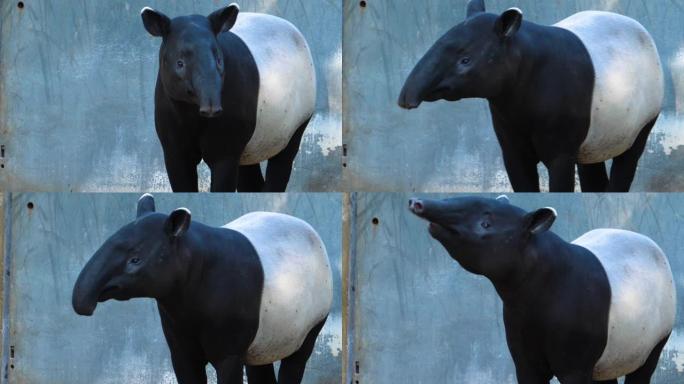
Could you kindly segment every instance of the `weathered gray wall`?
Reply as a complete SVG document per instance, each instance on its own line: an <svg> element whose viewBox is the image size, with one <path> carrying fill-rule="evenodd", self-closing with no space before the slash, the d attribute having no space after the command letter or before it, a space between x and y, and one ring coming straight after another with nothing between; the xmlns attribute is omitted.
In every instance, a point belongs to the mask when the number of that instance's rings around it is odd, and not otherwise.
<svg viewBox="0 0 684 384"><path fill-rule="evenodd" d="M355 194L356 208L352 215L357 231L352 246L355 295L350 306L353 310L350 325L353 359L358 362L358 374L354 375L353 382L362 384L409 383L487 384L516 383L513 364L506 346L502 315L502 305L489 281L466 272L428 235L426 223L411 214L407 209L409 194ZM684 259L682 215L684 211L684 195L642 194L620 195L510 195L511 202L528 210L553 205L559 212L553 230L565 239L571 240L591 229L602 227L622 228L643 233L658 243L669 257L679 296L676 328L661 358L653 384L671 384L684 382ZM373 218L378 218L379 224L373 224Z"/></svg>
<svg viewBox="0 0 684 384"><path fill-rule="evenodd" d="M5 341L15 352L9 356L9 383L101 383L175 383L169 353L161 329L155 303L149 299L139 299L124 303L110 302L100 304L93 317L79 317L73 311L71 305L71 290L80 270L98 247L114 232L134 218L138 195L126 194L89 195L83 194L25 194L11 196L11 257L9 294L9 339ZM335 292L333 310L319 338L305 375L305 383L339 384L341 371L341 218L342 213L341 194L240 195L160 195L156 196L157 211L167 213L180 206L188 207L193 212L193 219L211 225L222 225L248 212L259 210L289 213L308 221L321 235L332 261ZM28 202L33 202L33 210L27 207Z"/></svg>
<svg viewBox="0 0 684 384"><path fill-rule="evenodd" d="M206 14L231 2L214 0L181 1L145 0L115 1L103 0L77 1L23 0L24 9L17 8L18 1L0 1L0 144L5 146L4 159L0 159L0 190L25 191L170 191L163 162L161 147L155 134L153 96L156 77L159 40L148 35L143 27L139 13L143 6L152 6L172 16L195 13ZM341 177L341 35L342 29L341 0L238 0L243 11L262 12L284 17L295 24L308 39L316 64L318 79L317 112L304 137L289 190L294 191L338 191ZM201 166L202 188L207 189L209 180L208 168Z"/></svg>
<svg viewBox="0 0 684 384"><path fill-rule="evenodd" d="M511 190L485 100L468 100L457 103L441 102L423 105L415 111L403 111L396 104L403 83L417 61L441 35L464 19L466 0L367 0L365 9L358 0L344 0L344 36L343 51L344 115L343 140L348 150L346 175L348 190L377 191L487 192ZM488 11L499 12L513 6L521 7L527 20L545 24L552 24L580 10L597 9L617 12L636 18L652 33L660 51L666 75L667 92L664 111L650 139L633 187L633 191L684 191L684 86L684 2L677 0L634 1L630 0L568 0L558 1L516 0L487 0Z"/></svg>

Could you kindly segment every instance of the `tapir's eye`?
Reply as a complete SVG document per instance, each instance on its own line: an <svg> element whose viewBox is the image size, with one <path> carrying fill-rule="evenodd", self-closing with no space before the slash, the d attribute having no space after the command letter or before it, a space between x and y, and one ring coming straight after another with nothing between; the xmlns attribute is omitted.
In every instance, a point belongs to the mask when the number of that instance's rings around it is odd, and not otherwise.
<svg viewBox="0 0 684 384"><path fill-rule="evenodd" d="M466 65L470 64L471 60L469 57L466 57L462 58L460 62L462 65Z"/></svg>
<svg viewBox="0 0 684 384"><path fill-rule="evenodd" d="M141 259L137 257L134 257L129 260L130 265L131 264L136 265L140 264L141 260Z"/></svg>
<svg viewBox="0 0 684 384"><path fill-rule="evenodd" d="M491 227L491 223L488 221L486 220L481 222L481 226L485 229L487 229Z"/></svg>
<svg viewBox="0 0 684 384"><path fill-rule="evenodd" d="M176 64L177 64L177 68L179 69L183 69L184 67L184 62L182 60L178 60Z"/></svg>

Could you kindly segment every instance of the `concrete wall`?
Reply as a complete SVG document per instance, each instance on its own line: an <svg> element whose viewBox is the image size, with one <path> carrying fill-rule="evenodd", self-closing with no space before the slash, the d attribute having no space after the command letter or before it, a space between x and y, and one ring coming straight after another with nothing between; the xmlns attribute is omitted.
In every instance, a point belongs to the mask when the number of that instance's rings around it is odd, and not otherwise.
<svg viewBox="0 0 684 384"><path fill-rule="evenodd" d="M9 383L96 383L175 383L168 350L161 328L155 302L149 299L139 299L124 303L111 301L99 305L93 317L79 317L72 311L71 293L78 274L92 254L110 235L134 218L138 195L126 194L88 195L82 194L26 194L11 196L10 283L6 295L9 302L9 338L5 340L9 355ZM341 194L314 195L293 194L285 195L161 195L156 196L157 211L167 213L180 206L188 207L193 212L193 219L211 225L222 225L248 212L259 210L289 213L308 221L319 233L325 243L332 262L335 292L333 310L319 338L305 375L304 383L339 384L341 371L342 328L341 299Z"/></svg>
<svg viewBox="0 0 684 384"><path fill-rule="evenodd" d="M344 117L343 138L347 148L346 189L353 191L425 191L440 192L507 191L511 190L504 168L500 149L493 130L486 101L480 100L467 100L457 103L441 102L423 105L416 111L402 111L396 104L403 83L418 60L441 35L464 19L466 0L435 0L418 2L411 0L344 0ZM552 24L578 11L593 9L618 12L637 19L652 33L660 51L666 79L666 97L664 110L650 139L633 187L634 191L684 191L684 177L680 171L684 168L684 22L684 7L681 1L581 0L565 1L509 0L486 0L488 10L497 13L513 6L521 7L527 20L545 24ZM545 176L542 185L548 185Z"/></svg>
<svg viewBox="0 0 684 384"><path fill-rule="evenodd" d="M462 269L428 233L426 223L412 215L407 209L409 194L356 194L352 226L356 226L356 236L352 241L353 296L350 329L353 358L352 364L353 382L362 384L405 383L442 383L515 384L514 367L505 342L501 302L488 280L471 274ZM684 378L684 250L681 240L684 236L684 228L681 224L684 207L684 196L680 195L537 195L510 195L511 203L529 210L551 205L557 209L559 215L552 229L563 238L571 240L594 228L611 227L636 231L651 237L669 257L679 295L676 328L660 359L660 363L652 384L682 383Z"/></svg>
<svg viewBox="0 0 684 384"><path fill-rule="evenodd" d="M0 143L5 149L4 158L0 158L0 190L25 191L170 191L163 160L162 152L154 128L154 87L157 74L159 40L148 35L143 27L139 12L143 6L151 6L173 16L195 13L206 14L231 2L212 0L190 1L171 0L83 1L59 1L37 0L20 2L25 6L19 9L17 0L0 2ZM241 11L262 12L283 17L295 24L306 37L313 53L318 75L317 112L304 137L289 191L340 191L341 123L341 1L259 0L241 0ZM207 189L209 181L208 169L201 165L201 188Z"/></svg>

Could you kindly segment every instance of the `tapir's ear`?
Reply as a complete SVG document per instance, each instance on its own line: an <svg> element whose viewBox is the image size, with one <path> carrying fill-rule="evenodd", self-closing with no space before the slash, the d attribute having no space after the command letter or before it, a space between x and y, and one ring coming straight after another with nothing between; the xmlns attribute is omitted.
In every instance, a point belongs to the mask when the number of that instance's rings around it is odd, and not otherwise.
<svg viewBox="0 0 684 384"><path fill-rule="evenodd" d="M547 208L542 208L534 212L526 214L526 221L527 229L530 234L536 234L541 233L548 230L552 225L557 217L557 213L554 208L546 207Z"/></svg>
<svg viewBox="0 0 684 384"><path fill-rule="evenodd" d="M507 204L510 204L510 202L509 198L505 195L501 195L499 196L495 199L499 202Z"/></svg>
<svg viewBox="0 0 684 384"><path fill-rule="evenodd" d="M191 212L186 208L178 208L171 213L167 219L165 223L165 231L167 235L171 237L176 238L183 236L188 229L190 225L191 221Z"/></svg>
<svg viewBox="0 0 684 384"><path fill-rule="evenodd" d="M466 12L467 19L474 15L480 13L486 12L484 0L470 0L467 5Z"/></svg>
<svg viewBox="0 0 684 384"><path fill-rule="evenodd" d="M155 212L155 205L154 198L151 194L147 193L139 198L137 206L137 219L148 214Z"/></svg>
<svg viewBox="0 0 684 384"><path fill-rule="evenodd" d="M233 27L236 22L239 11L239 6L234 3L226 7L220 9L214 12L208 16L213 32L218 35L219 33L224 32L229 30Z"/></svg>
<svg viewBox="0 0 684 384"><path fill-rule="evenodd" d="M164 37L169 34L171 21L167 16L162 13L155 10L149 7L144 7L141 12L141 16L145 27L148 32L152 35L158 37Z"/></svg>
<svg viewBox="0 0 684 384"><path fill-rule="evenodd" d="M496 33L502 38L509 38L513 36L519 29L521 25L523 18L523 14L521 10L517 8L510 8L501 15L497 20L495 26Z"/></svg>

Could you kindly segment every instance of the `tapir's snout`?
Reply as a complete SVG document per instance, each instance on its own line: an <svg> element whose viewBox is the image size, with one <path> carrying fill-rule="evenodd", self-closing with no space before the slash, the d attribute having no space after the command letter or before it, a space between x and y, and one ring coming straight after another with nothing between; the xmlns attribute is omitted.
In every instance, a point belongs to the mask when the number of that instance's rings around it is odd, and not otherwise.
<svg viewBox="0 0 684 384"><path fill-rule="evenodd" d="M222 107L220 105L216 106L210 105L204 105L206 106L201 106L199 110L199 114L203 117L210 118L218 117L218 116L222 115L223 111Z"/></svg>
<svg viewBox="0 0 684 384"><path fill-rule="evenodd" d="M73 307L75 312L79 315L84 316L92 316L96 307L96 303L92 305L86 306L78 306L74 305Z"/></svg>
<svg viewBox="0 0 684 384"><path fill-rule="evenodd" d="M74 288L72 296L72 307L77 314L83 316L92 316L97 306L97 299L93 293L85 286L90 283L83 280L80 277Z"/></svg>
<svg viewBox="0 0 684 384"><path fill-rule="evenodd" d="M408 86L404 86L398 100L398 105L402 108L408 110L415 109L419 107L422 102L419 97L415 96L411 91Z"/></svg>
<svg viewBox="0 0 684 384"><path fill-rule="evenodd" d="M446 225L451 222L453 222L453 216L450 212L451 210L449 206L445 201L428 199L411 198L409 201L409 210L418 217L430 222L441 223Z"/></svg>
<svg viewBox="0 0 684 384"><path fill-rule="evenodd" d="M425 208L423 203L421 199L413 198L409 200L409 209L415 214L420 216L424 211Z"/></svg>

